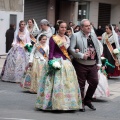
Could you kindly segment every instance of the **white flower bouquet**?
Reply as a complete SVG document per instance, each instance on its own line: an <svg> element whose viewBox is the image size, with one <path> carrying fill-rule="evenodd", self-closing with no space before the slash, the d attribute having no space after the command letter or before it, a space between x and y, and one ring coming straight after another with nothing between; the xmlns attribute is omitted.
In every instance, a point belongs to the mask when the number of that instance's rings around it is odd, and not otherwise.
<svg viewBox="0 0 120 120"><path fill-rule="evenodd" d="M56 71L61 69L61 67L60 63L56 60L51 60L48 62L49 68L49 69L47 73L47 75L51 74L51 75L55 74Z"/></svg>
<svg viewBox="0 0 120 120"><path fill-rule="evenodd" d="M55 69L61 69L61 66L59 62L58 61L54 61L52 65Z"/></svg>
<svg viewBox="0 0 120 120"><path fill-rule="evenodd" d="M106 58L105 57L101 57L101 60L105 60Z"/></svg>
<svg viewBox="0 0 120 120"><path fill-rule="evenodd" d="M116 48L116 49L113 50L113 53L117 55L118 54L120 53L120 50Z"/></svg>

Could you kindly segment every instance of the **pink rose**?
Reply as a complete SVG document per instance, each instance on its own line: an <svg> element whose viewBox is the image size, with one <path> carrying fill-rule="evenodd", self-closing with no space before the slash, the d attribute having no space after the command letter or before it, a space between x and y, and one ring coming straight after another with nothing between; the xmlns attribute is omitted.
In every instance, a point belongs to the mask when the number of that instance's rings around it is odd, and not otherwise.
<svg viewBox="0 0 120 120"><path fill-rule="evenodd" d="M46 97L46 99L50 99L50 94L47 94Z"/></svg>

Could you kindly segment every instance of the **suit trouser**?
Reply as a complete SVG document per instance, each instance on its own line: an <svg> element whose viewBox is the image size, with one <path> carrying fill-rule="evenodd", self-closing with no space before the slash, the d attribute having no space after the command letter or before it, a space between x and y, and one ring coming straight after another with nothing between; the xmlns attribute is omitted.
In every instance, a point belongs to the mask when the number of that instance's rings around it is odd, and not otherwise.
<svg viewBox="0 0 120 120"><path fill-rule="evenodd" d="M98 72L96 64L94 65L85 65L81 64L74 60L73 63L74 66L77 74L79 84L81 92L81 94L83 102L91 102L92 97L97 87L98 83ZM89 86L86 92L86 93L85 97L84 94L86 79L87 81L89 85Z"/></svg>

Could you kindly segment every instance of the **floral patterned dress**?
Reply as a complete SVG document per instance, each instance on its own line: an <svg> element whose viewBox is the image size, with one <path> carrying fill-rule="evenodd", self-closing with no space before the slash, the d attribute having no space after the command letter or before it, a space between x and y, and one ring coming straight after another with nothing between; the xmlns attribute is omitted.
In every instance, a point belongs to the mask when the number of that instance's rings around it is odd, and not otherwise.
<svg viewBox="0 0 120 120"><path fill-rule="evenodd" d="M29 34L27 31L26 33L24 32L19 34L19 38L18 35L19 32L14 34L17 34L17 36L14 37L13 46L9 51L3 67L1 74L1 79L2 81L17 82L21 82L22 78L24 74L25 68L27 66L29 59L29 54L20 43L19 39L21 39L23 44L30 43L30 39Z"/></svg>
<svg viewBox="0 0 120 120"><path fill-rule="evenodd" d="M36 108L46 110L77 110L81 108L82 108L82 103L80 90L77 78L76 73L72 64L71 61L66 58L63 54L60 49L57 45L53 40L51 37L50 42L50 46L49 59L53 59L57 60L60 64L61 65L61 69L56 71L54 75L47 75L46 72L48 72L48 65L44 66L42 73L43 77L40 79L39 84L38 92L37 93Z"/></svg>
<svg viewBox="0 0 120 120"><path fill-rule="evenodd" d="M33 63L33 64L32 68L29 68L26 73L21 83L21 87L26 91L32 92L33 93L37 93L38 85L40 79L42 75L41 72L42 74L42 70L45 64L47 64L49 51L49 47L47 44L43 49L42 47L42 52L43 50L44 54L46 54L46 56L45 58L41 52L40 53L41 48L37 49L38 48L36 47L40 45L35 45L34 46L31 53L29 62L32 63Z"/></svg>

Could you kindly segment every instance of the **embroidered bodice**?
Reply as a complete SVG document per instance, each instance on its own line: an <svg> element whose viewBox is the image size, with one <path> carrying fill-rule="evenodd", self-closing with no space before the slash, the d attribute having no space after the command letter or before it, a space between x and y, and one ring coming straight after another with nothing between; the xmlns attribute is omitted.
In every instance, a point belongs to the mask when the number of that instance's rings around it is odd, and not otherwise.
<svg viewBox="0 0 120 120"><path fill-rule="evenodd" d="M108 35L107 33L104 33L103 39L103 43L106 44L106 40L107 38L110 43L111 44L115 43L115 41L113 35L113 34Z"/></svg>
<svg viewBox="0 0 120 120"><path fill-rule="evenodd" d="M19 41L19 37L20 39L21 40L26 43L26 37L24 33L20 33L17 38L18 43Z"/></svg>
<svg viewBox="0 0 120 120"><path fill-rule="evenodd" d="M50 46L49 58L50 60L54 58L61 58L62 57L65 61L66 57L63 53L58 46L54 41L52 37L51 36L50 41L49 48ZM66 35L66 39L67 41L63 43L60 44L65 44L63 45L67 48L66 49L70 46L70 41L68 37Z"/></svg>
<svg viewBox="0 0 120 120"><path fill-rule="evenodd" d="M17 32L16 30L14 37L14 39L12 45L20 45L20 42L21 40L24 44L29 43L30 43L30 39L29 32L25 31L27 32L19 32L21 31Z"/></svg>
<svg viewBox="0 0 120 120"><path fill-rule="evenodd" d="M42 52L41 54L37 48L40 44L36 44L38 45L34 45L31 53L29 62L33 62L33 58L36 58L41 60L44 61L46 60L42 54ZM45 46L43 47L45 48L42 48L47 56L48 59L49 51L49 46L47 45Z"/></svg>

